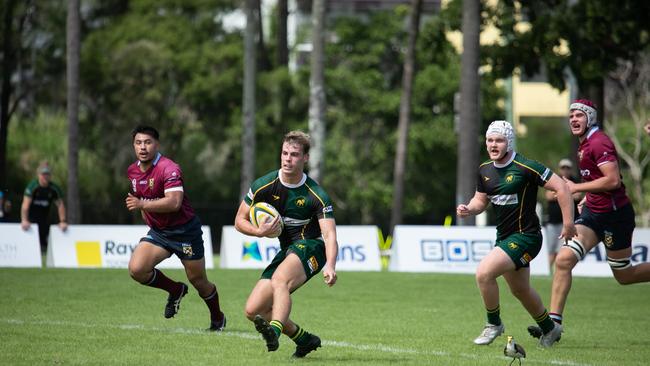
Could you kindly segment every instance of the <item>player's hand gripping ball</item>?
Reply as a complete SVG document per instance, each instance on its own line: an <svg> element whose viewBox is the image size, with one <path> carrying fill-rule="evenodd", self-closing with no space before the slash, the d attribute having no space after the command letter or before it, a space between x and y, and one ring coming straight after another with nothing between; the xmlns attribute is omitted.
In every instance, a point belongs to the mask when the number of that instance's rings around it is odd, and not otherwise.
<svg viewBox="0 0 650 366"><path fill-rule="evenodd" d="M272 221L276 217L280 217L279 220L280 225L278 231L274 233L271 233L268 237L274 238L279 236L282 232L283 228L283 221L275 207L265 202L258 202L251 206L249 214L251 223L256 227L263 223L268 221Z"/></svg>

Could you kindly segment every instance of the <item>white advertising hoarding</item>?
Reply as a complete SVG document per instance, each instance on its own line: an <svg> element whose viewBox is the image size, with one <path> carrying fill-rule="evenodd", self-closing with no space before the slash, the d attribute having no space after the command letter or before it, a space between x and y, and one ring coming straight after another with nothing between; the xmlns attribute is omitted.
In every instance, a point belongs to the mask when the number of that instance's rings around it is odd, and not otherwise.
<svg viewBox="0 0 650 366"><path fill-rule="evenodd" d="M12 223L0 223L0 267L41 267L42 263L37 225L31 225L30 229L26 231L22 230L20 224Z"/></svg>
<svg viewBox="0 0 650 366"><path fill-rule="evenodd" d="M455 227L433 226L410 226L400 225L395 227L391 258L389 267L390 271L413 272L434 272L474 274L479 263L494 246L496 239L496 227ZM550 274L545 246L544 244L539 254L531 263L531 274L540 275L546 275Z"/></svg>
<svg viewBox="0 0 650 366"><path fill-rule="evenodd" d="M70 225L65 233L57 229L53 225L50 234L50 244L48 248L47 267L82 268L127 268L129 260L140 239L146 235L149 229L146 225ZM207 268L214 268L211 235L209 226L202 226L204 244L205 262ZM184 268L177 256L173 255L161 262L157 267L162 268Z"/></svg>
<svg viewBox="0 0 650 366"><path fill-rule="evenodd" d="M339 246L339 252L336 267L337 271L381 271L378 230L377 226L337 226L337 238ZM279 240L275 238L263 238L246 236L237 231L233 226L224 226L222 232L220 259L222 268L253 269L262 269L266 267L280 250Z"/></svg>
<svg viewBox="0 0 650 366"><path fill-rule="evenodd" d="M389 269L393 271L422 272L475 273L477 265L480 261L494 245L496 237L496 227L453 227L431 226L396 226ZM572 270L573 276L602 277L614 277L606 261L606 253L604 245L600 243L586 255L584 259ZM633 264L637 264L649 261L650 243L650 229L636 229L633 234L632 255L631 259ZM541 251L531 263L531 274L540 275L546 275L550 274L547 255L546 238L544 239Z"/></svg>

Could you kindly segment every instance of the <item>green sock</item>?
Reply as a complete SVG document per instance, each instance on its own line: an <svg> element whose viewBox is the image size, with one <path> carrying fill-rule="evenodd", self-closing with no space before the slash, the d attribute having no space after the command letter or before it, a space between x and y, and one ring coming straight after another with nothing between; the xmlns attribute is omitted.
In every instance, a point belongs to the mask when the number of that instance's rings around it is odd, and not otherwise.
<svg viewBox="0 0 650 366"><path fill-rule="evenodd" d="M499 305L494 309L487 309L486 307L487 315L487 321L489 324L496 325L501 325L500 311L500 307Z"/></svg>
<svg viewBox="0 0 650 366"><path fill-rule="evenodd" d="M548 333L550 331L554 328L554 324L553 320L549 317L549 314L545 308L544 313L539 316L534 318L534 319L539 326L542 330L544 334Z"/></svg>
<svg viewBox="0 0 650 366"><path fill-rule="evenodd" d="M289 337L298 345L304 345L308 342L310 334L303 329L297 325L296 324L297 329L295 333Z"/></svg>
<svg viewBox="0 0 650 366"><path fill-rule="evenodd" d="M269 322L269 324L274 331L279 338L281 334L283 329L283 324L279 321L277 320L273 320Z"/></svg>

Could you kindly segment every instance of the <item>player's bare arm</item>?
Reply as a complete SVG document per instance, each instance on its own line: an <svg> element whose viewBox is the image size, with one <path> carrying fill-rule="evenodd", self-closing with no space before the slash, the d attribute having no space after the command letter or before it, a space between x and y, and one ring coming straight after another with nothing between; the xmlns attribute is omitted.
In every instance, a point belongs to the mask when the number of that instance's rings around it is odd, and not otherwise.
<svg viewBox="0 0 650 366"><path fill-rule="evenodd" d="M32 200L32 198L28 196L23 196L23 199L21 207L21 227L23 230L27 230L31 227L31 223L29 220L29 208L31 204Z"/></svg>
<svg viewBox="0 0 650 366"><path fill-rule="evenodd" d="M335 220L332 218L319 219L319 224L325 245L326 263L322 271L325 283L331 287L337 282L337 275L335 270L336 266L336 261L338 253L338 245L337 241Z"/></svg>
<svg viewBox="0 0 650 366"><path fill-rule="evenodd" d="M489 200L486 193L476 191L474 196L468 204L460 204L457 208L457 216L462 218L470 216L479 214L484 211L489 203Z"/></svg>
<svg viewBox="0 0 650 366"><path fill-rule="evenodd" d="M249 217L250 207L245 201L242 201L235 218L235 229L246 235L260 237L265 237L277 232L280 228L279 216L273 219L260 224L259 227L255 227L250 221Z"/></svg>
<svg viewBox="0 0 650 366"><path fill-rule="evenodd" d="M67 222L65 205L63 201L63 200L60 199L56 201L56 204L58 209L59 223L59 227L62 231L66 231L67 229Z"/></svg>
<svg viewBox="0 0 650 366"><path fill-rule="evenodd" d="M611 161L598 166L604 176L592 181L580 183L575 183L565 178L565 181L569 187L571 193L580 192L607 192L619 188L621 183L619 167L617 162Z"/></svg>
<svg viewBox="0 0 650 366"><path fill-rule="evenodd" d="M558 176L553 174L544 187L546 190L555 192L562 214L563 222L563 228L559 238L569 239L576 236L576 230L574 224L574 205L572 196L568 186L563 179Z"/></svg>
<svg viewBox="0 0 650 366"><path fill-rule="evenodd" d="M150 212L162 213L177 212L181 207L183 200L183 191L166 191L164 197L156 200L144 200L134 196L130 192L125 201L127 209L130 211L139 210Z"/></svg>

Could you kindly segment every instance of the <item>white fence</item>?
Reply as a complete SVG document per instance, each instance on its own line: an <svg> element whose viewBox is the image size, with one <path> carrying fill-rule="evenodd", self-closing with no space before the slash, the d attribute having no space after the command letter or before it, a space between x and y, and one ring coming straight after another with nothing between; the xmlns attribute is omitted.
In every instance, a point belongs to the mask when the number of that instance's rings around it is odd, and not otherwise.
<svg viewBox="0 0 650 366"><path fill-rule="evenodd" d="M379 248L378 228L374 226L337 226L337 236L339 247L339 253L336 266L336 271L381 271ZM232 226L224 226L222 231L221 248L221 268L265 268L280 249L279 239L251 237L241 234Z"/></svg>
<svg viewBox="0 0 650 366"><path fill-rule="evenodd" d="M479 261L494 247L496 229L491 227L396 226L389 267L389 271L412 272L475 273ZM56 226L52 224L47 256L47 267L84 268L126 268L131 254L140 240L148 231L148 226L118 225L70 225L67 232L63 232ZM378 230L377 226L337 226L339 256L337 262L337 271L381 271ZM231 226L224 226L221 242L221 268L264 268L280 249L278 239L249 237L242 235ZM0 228L0 267L42 267L37 225L32 225L29 231L23 231L17 223L1 223ZM598 244L573 271L574 276L611 277L611 271L607 265L604 245ZM650 248L650 229L636 229L633 236L632 263L649 262ZM531 263L531 273L537 275L549 275L545 240L541 251ZM214 268L212 242L209 226L202 226L207 268ZM183 268L177 257L173 256L161 263L161 268Z"/></svg>
<svg viewBox="0 0 650 366"><path fill-rule="evenodd" d="M42 265L38 232L38 226L34 225L27 231L23 231L19 224L7 223L0 223L0 267L41 267Z"/></svg>
<svg viewBox="0 0 650 366"><path fill-rule="evenodd" d="M67 231L63 232L53 225L50 234L50 242L48 246L47 267L84 268L127 268L130 257L140 239L146 235L149 229L146 225L69 225ZM205 254L206 268L214 268L211 234L209 226L202 226ZM173 255L169 258L164 260L158 267L163 268L184 268L177 256Z"/></svg>

